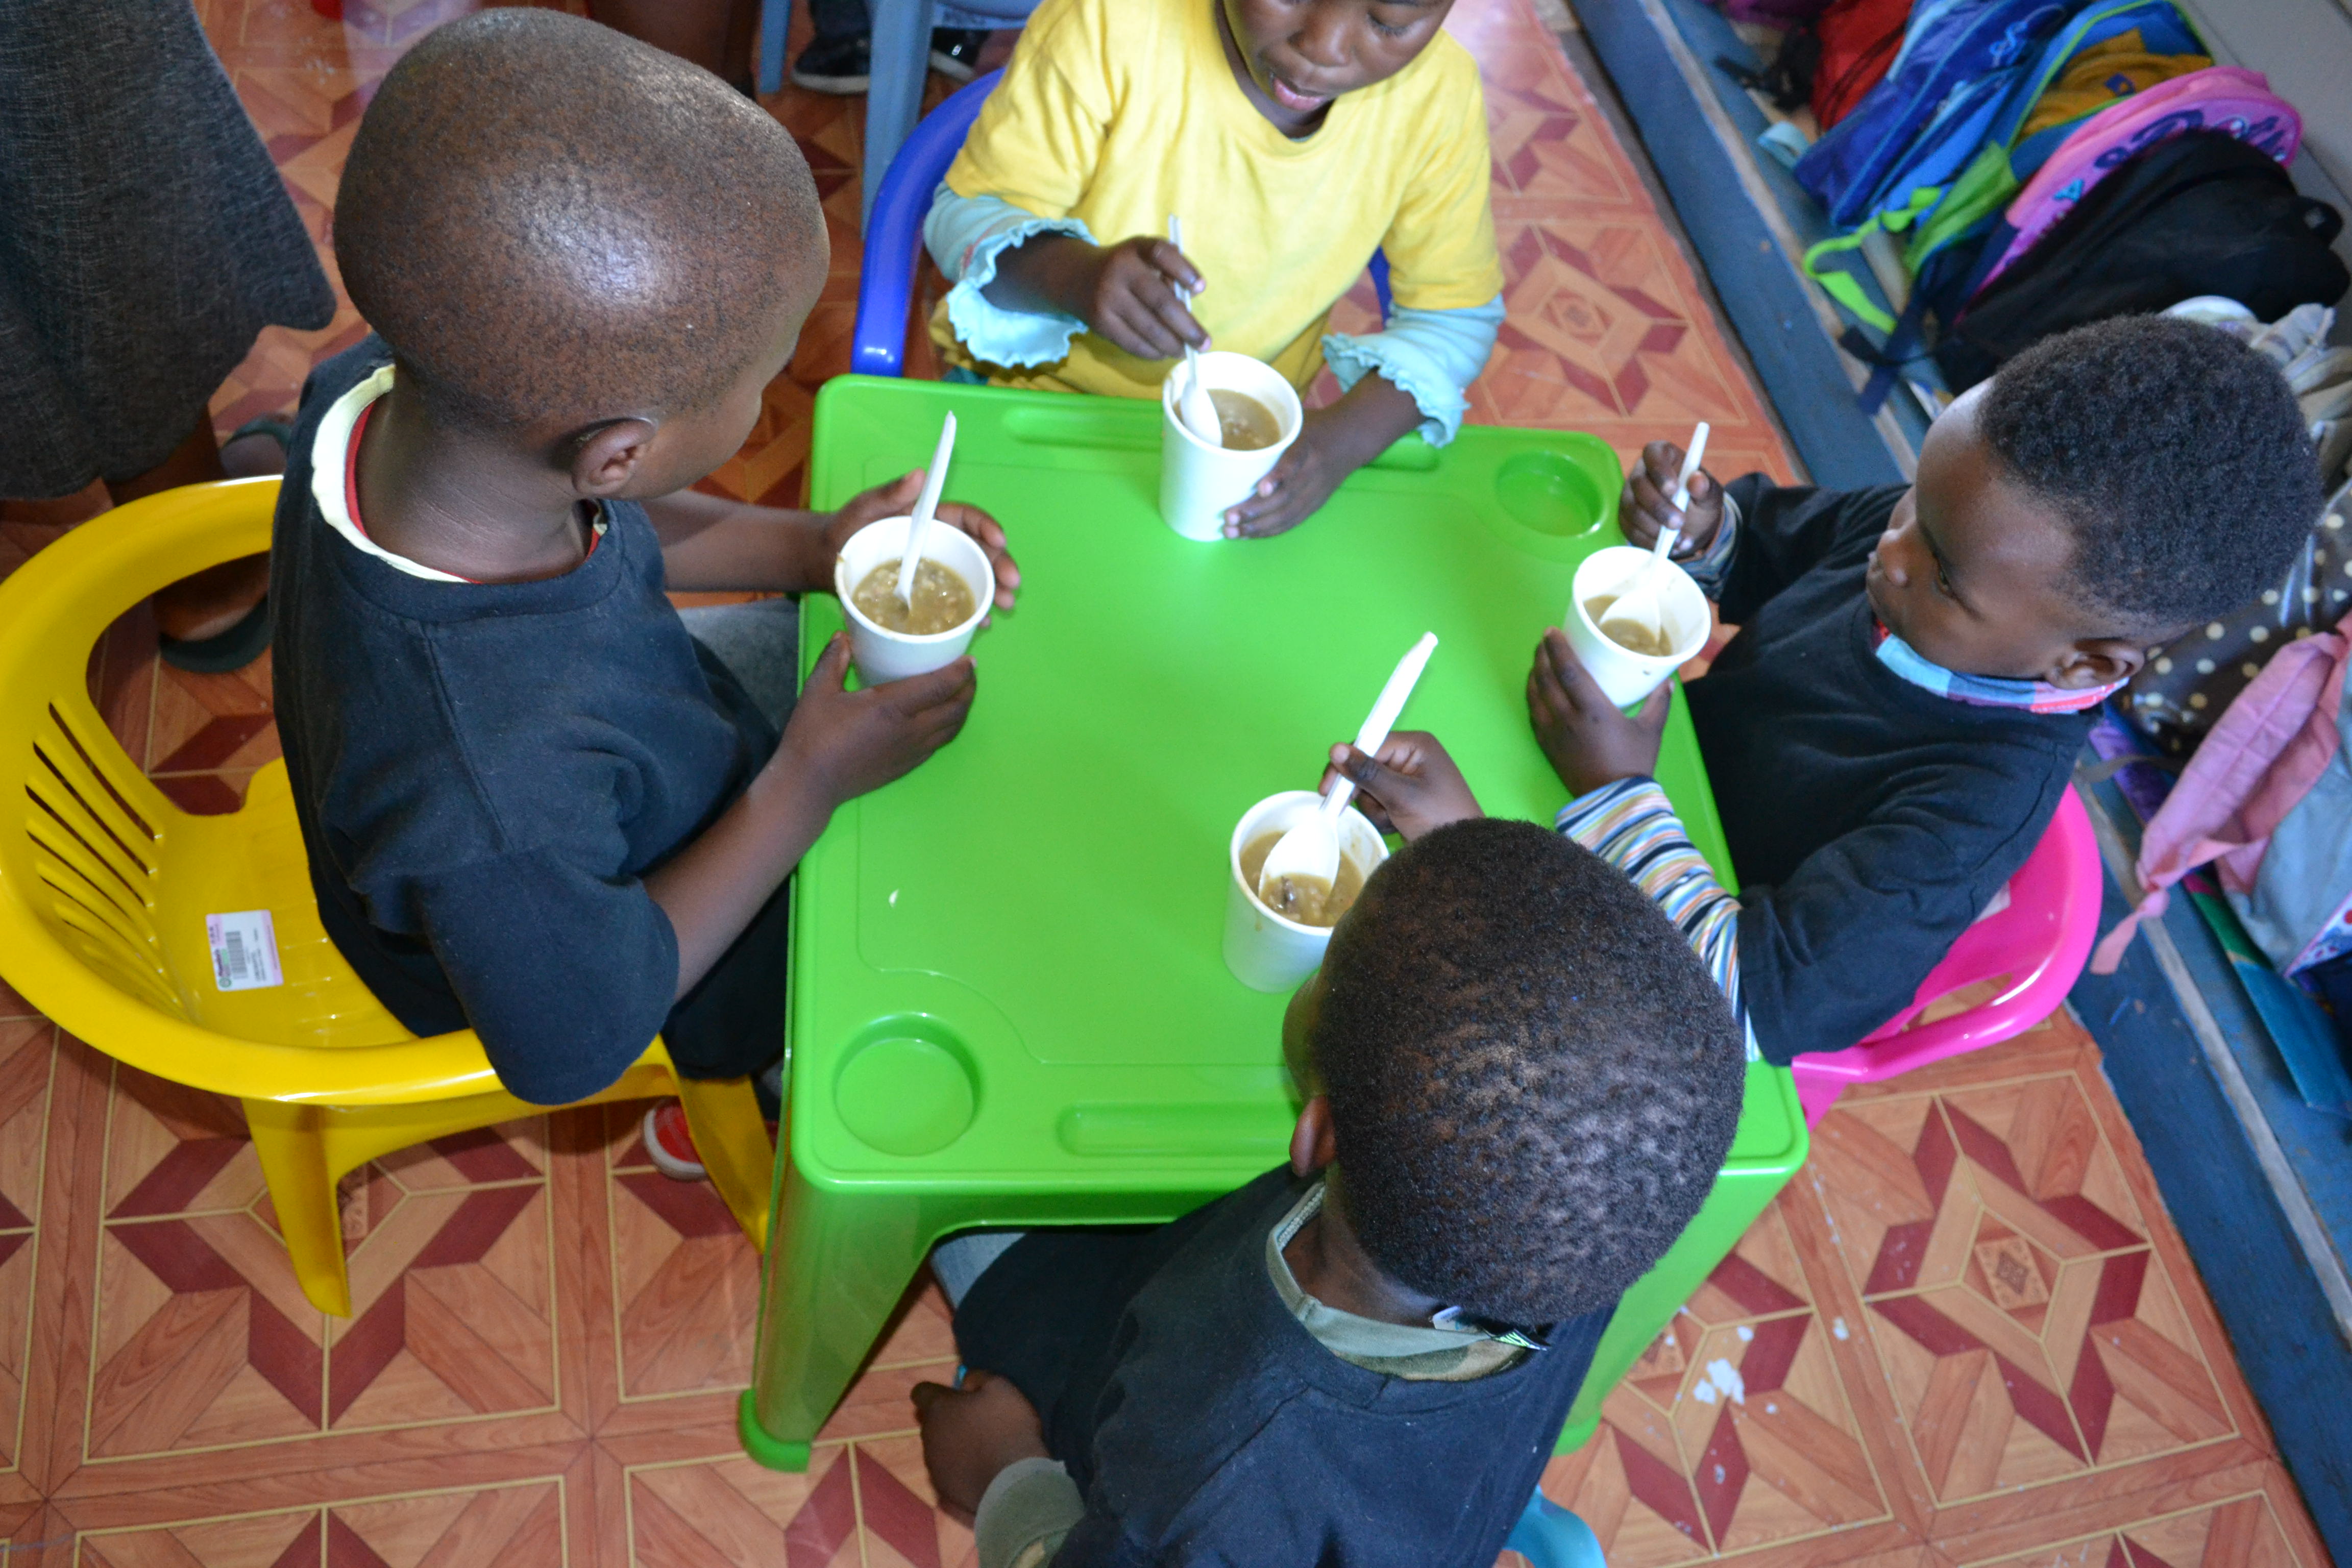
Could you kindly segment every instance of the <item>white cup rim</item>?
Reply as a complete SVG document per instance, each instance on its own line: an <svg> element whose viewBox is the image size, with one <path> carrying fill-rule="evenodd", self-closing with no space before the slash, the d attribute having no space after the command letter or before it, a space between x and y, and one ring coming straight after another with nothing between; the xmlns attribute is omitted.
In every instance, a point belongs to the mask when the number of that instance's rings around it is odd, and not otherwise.
<svg viewBox="0 0 2352 1568"><path fill-rule="evenodd" d="M1240 859L1244 847L1244 828L1256 817L1268 814L1264 809L1276 802L1297 798L1309 800L1319 798L1318 791L1286 791L1257 802L1237 820L1229 848L1230 873L1234 885L1241 889L1253 908L1288 931L1328 939L1336 926L1309 925L1281 915L1267 906L1243 873ZM1352 802L1339 813L1342 824L1351 818L1362 822L1383 851L1380 860L1365 872L1366 882L1387 858L1385 842ZM1341 846L1341 859L1347 859L1345 841Z"/></svg>
<svg viewBox="0 0 2352 1568"><path fill-rule="evenodd" d="M1576 618L1591 634L1627 659L1678 667L1703 651L1713 631L1712 617L1704 614L1697 617L1696 639L1666 655L1643 654L1624 647L1603 633L1586 609L1581 580L1587 566L1611 550L1630 550L1647 557L1653 552L1644 547L1629 545L1609 546L1594 552L1580 563L1571 584L1571 609ZM1680 563L1669 560L1666 563L1705 601L1705 594Z"/></svg>
<svg viewBox="0 0 2352 1568"><path fill-rule="evenodd" d="M907 515L877 520L858 530L836 554L835 566L836 598L845 616L856 625L874 635L904 646L919 647L944 643L971 631L988 614L993 604L993 573L983 548L961 530L935 522L934 528L942 528L967 545L978 555L985 581L975 585L962 571L931 552L925 556L953 571L975 592L975 611L964 621L946 630L931 634L912 634L882 627L856 607L852 597L856 584L846 581L848 547L873 529L907 522Z"/></svg>
<svg viewBox="0 0 2352 1568"><path fill-rule="evenodd" d="M1255 458L1269 452L1279 454L1294 442L1303 428L1304 408L1297 389L1269 365L1252 357L1229 351L1214 350L1199 356L1205 366L1212 362L1238 362L1260 371L1283 390L1284 406L1274 410L1286 427L1282 437L1268 447L1242 453L1204 440L1188 427L1175 409L1175 382L1178 372L1173 366L1161 382L1161 399L1168 422L1184 441L1201 451ZM1230 390L1258 398L1258 393L1246 387L1213 384L1210 390Z"/></svg>

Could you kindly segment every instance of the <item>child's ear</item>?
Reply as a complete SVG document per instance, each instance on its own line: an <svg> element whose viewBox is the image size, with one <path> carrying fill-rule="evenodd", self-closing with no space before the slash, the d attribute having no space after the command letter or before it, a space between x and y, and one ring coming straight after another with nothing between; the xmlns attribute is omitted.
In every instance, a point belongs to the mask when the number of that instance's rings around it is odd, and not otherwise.
<svg viewBox="0 0 2352 1568"><path fill-rule="evenodd" d="M570 471L574 489L583 498L599 499L617 493L631 480L646 454L656 429L655 424L640 418L625 418L589 427L573 435L567 443L572 454Z"/></svg>
<svg viewBox="0 0 2352 1568"><path fill-rule="evenodd" d="M1336 1136L1331 1119L1328 1097L1319 1094L1308 1100L1300 1110L1289 1149L1291 1169L1297 1176L1305 1177L1326 1169L1336 1161Z"/></svg>
<svg viewBox="0 0 2352 1568"><path fill-rule="evenodd" d="M2100 638L2081 640L2067 649L2047 678L2049 683L2063 689L2078 690L2111 685L2132 678L2147 661L2146 648L2141 643L2121 638Z"/></svg>

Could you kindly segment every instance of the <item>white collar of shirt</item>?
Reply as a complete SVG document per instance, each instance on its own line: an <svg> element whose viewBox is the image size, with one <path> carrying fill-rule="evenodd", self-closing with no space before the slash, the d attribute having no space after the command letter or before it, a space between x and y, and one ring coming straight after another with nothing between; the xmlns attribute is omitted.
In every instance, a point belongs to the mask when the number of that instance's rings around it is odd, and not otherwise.
<svg viewBox="0 0 2352 1568"><path fill-rule="evenodd" d="M350 545L412 576L440 583L463 584L465 579L419 563L383 549L361 531L348 506L351 447L359 418L370 405L392 388L395 368L388 363L338 398L322 416L315 436L311 454L311 494L322 519Z"/></svg>

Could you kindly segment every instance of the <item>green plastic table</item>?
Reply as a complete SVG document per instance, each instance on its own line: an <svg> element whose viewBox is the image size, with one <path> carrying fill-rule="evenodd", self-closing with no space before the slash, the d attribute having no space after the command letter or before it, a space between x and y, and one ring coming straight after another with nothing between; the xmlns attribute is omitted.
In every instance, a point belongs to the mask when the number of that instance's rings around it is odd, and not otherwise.
<svg viewBox="0 0 2352 1568"><path fill-rule="evenodd" d="M1244 809L1272 792L1315 785L1327 746L1353 733L1395 662L1424 630L1442 641L1399 726L1439 732L1489 813L1549 822L1566 796L1529 733L1522 688L1536 640L1565 608L1574 563L1612 538L1619 468L1605 445L1585 434L1469 427L1443 450L1411 437L1346 483L1318 516L1276 540L1200 544L1178 538L1157 519L1158 404L852 376L829 382L815 402L811 504L828 508L926 461L946 411L961 422L949 493L998 517L1024 574L1019 603L974 642L980 692L962 736L908 777L843 808L796 873L790 984L788 1158L781 1159L753 1377L739 1422L747 1451L772 1468L804 1468L814 1438L936 1240L964 1227L1165 1222L1283 1162L1294 1117L1278 1047L1285 997L1246 990L1221 957L1228 836ZM1788 1072L1757 1065L1730 1159L1699 1218L1616 1313L1562 1441L1581 1442L1604 1396L1804 1159L1805 1129ZM1718 872L1729 867L1688 721L1677 696L1660 779ZM803 668L841 622L834 599L803 602Z"/></svg>

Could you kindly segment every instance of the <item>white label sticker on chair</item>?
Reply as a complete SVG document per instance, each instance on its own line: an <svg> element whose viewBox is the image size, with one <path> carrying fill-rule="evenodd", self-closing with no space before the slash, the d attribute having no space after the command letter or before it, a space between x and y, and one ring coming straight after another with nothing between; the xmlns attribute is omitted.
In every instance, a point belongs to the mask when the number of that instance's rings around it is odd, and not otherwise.
<svg viewBox="0 0 2352 1568"><path fill-rule="evenodd" d="M224 992L281 985L283 980L271 915L266 909L206 916L206 923L217 989Z"/></svg>

